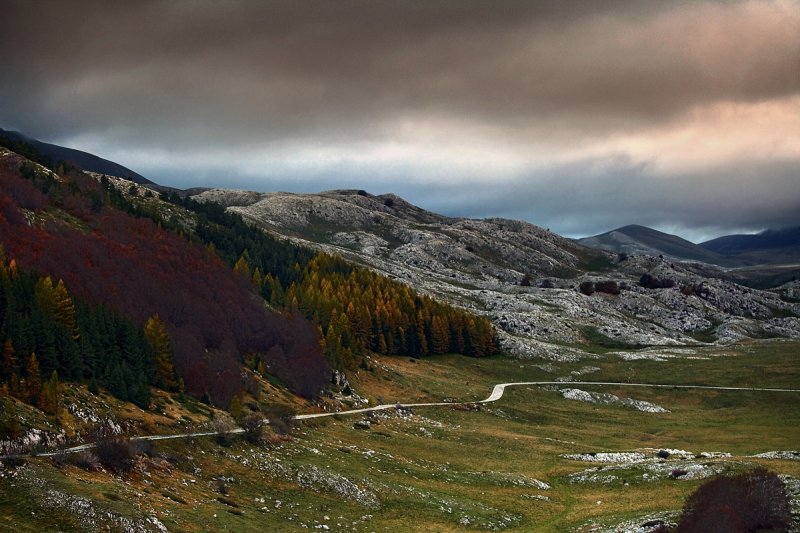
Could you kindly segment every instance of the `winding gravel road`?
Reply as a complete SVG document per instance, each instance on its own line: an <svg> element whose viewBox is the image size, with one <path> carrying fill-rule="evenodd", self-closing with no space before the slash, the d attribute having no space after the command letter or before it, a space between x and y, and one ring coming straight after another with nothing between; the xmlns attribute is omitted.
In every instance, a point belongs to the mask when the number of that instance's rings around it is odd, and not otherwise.
<svg viewBox="0 0 800 533"><path fill-rule="evenodd" d="M405 409L423 407L448 406L495 402L501 399L507 387L524 386L542 386L547 385L570 386L577 385L594 386L638 387L741 391L800 393L800 389L745 387L736 387L635 383L582 381L535 381L533 382L516 382L496 384L488 397L483 400L456 402L400 403L386 404L370 407L345 411L301 414L294 416L293 419L300 420L373 412L391 409ZM150 435L131 437L131 441L156 441L218 435L217 431L198 432L164 435ZM43 456L51 456L62 453L74 453L88 450L94 447L94 443L87 443L56 451L37 454ZM242 428L236 428L227 433L236 434L245 432Z"/></svg>

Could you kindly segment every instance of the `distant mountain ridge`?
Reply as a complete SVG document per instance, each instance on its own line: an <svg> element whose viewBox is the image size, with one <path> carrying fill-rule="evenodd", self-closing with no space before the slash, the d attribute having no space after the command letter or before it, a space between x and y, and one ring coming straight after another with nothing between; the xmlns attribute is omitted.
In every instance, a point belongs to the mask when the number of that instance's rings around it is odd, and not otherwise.
<svg viewBox="0 0 800 533"><path fill-rule="evenodd" d="M795 249L800 249L800 226L779 229L769 229L756 234L743 234L724 236L698 244L703 248L723 255L732 255L756 252L762 252L768 250L778 252Z"/></svg>
<svg viewBox="0 0 800 533"><path fill-rule="evenodd" d="M74 164L83 170L106 174L126 179L139 184L154 185L152 181L128 168L90 153L40 141L29 137L19 132L0 129L0 137L4 137L13 141L28 143L40 153L51 158L53 163L63 160Z"/></svg>
<svg viewBox="0 0 800 533"><path fill-rule="evenodd" d="M697 245L679 237L643 226L629 225L601 234L576 240L581 244L618 253L654 255L662 255L678 260L701 261L707 263L730 268L765 265L790 264L800 262L800 226L786 229L770 229L757 234L723 236Z"/></svg>
<svg viewBox="0 0 800 533"><path fill-rule="evenodd" d="M629 225L598 235L577 240L582 245L619 253L652 255L654 256L665 255L679 259L700 261L723 266L731 266L725 257L712 250L706 249L680 237L640 225Z"/></svg>

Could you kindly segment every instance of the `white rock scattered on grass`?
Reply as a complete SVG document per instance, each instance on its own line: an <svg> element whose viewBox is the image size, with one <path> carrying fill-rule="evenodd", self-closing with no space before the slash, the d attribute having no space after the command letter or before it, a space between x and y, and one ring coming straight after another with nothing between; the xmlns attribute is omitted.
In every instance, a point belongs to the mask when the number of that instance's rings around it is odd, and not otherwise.
<svg viewBox="0 0 800 533"><path fill-rule="evenodd" d="M800 460L800 451L771 451L753 455L752 457L771 459L796 460Z"/></svg>
<svg viewBox="0 0 800 533"><path fill-rule="evenodd" d="M651 458L646 460L624 462L603 466L595 467L571 474L567 477L570 483L585 483L608 484L616 482L620 477L625 478L640 477L642 481L649 482L668 478L683 481L703 479L720 474L725 470L725 463L700 463L692 461L659 461Z"/></svg>
<svg viewBox="0 0 800 533"><path fill-rule="evenodd" d="M618 405L632 408L643 412L654 413L668 413L668 410L658 405L646 401L627 398L621 398L613 394L607 393L590 392L574 388L566 388L559 391L565 399L594 403L605 405Z"/></svg>
<svg viewBox="0 0 800 533"><path fill-rule="evenodd" d="M702 458L727 458L732 457L732 454L727 452L700 452L699 456Z"/></svg>
<svg viewBox="0 0 800 533"><path fill-rule="evenodd" d="M621 463L631 463L642 462L647 458L645 454L641 452L591 452L593 453L575 454L564 454L560 456L567 459L588 462Z"/></svg>
<svg viewBox="0 0 800 533"><path fill-rule="evenodd" d="M535 500L546 501L550 501L549 497L545 495L533 494L527 494L522 496L522 498L526 499Z"/></svg>

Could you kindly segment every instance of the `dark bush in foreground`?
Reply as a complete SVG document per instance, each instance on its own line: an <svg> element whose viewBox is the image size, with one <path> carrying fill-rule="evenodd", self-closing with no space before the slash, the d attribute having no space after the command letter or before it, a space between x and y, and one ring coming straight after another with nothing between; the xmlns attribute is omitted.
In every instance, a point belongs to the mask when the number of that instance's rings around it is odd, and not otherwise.
<svg viewBox="0 0 800 533"><path fill-rule="evenodd" d="M701 485L686 501L677 531L683 533L782 531L787 529L791 520L788 497L783 483L777 475L760 467L751 472L732 476L717 477Z"/></svg>

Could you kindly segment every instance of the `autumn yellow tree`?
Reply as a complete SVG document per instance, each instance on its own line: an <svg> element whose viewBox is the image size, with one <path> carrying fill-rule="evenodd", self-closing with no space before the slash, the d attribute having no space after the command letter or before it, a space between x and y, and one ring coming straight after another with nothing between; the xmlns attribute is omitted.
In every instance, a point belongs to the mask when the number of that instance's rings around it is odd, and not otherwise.
<svg viewBox="0 0 800 533"><path fill-rule="evenodd" d="M177 386L177 378L174 365L173 354L170 338L165 326L158 315L152 315L146 322L144 328L144 335L153 352L154 362L154 372L155 384L159 387L166 390L175 390Z"/></svg>
<svg viewBox="0 0 800 533"><path fill-rule="evenodd" d="M53 317L56 322L64 326L76 341L79 337L79 331L77 326L75 305L63 281L59 280L55 285L50 275L38 280L35 289L35 300L37 307L45 313Z"/></svg>
<svg viewBox="0 0 800 533"><path fill-rule="evenodd" d="M40 409L49 415L55 415L58 413L61 406L61 387L57 372L53 371L49 379L44 385L39 395L39 399L38 404Z"/></svg>
<svg viewBox="0 0 800 533"><path fill-rule="evenodd" d="M32 352L27 362L26 369L25 387L29 401L33 403L37 401L41 392L41 379L39 362L34 352Z"/></svg>

